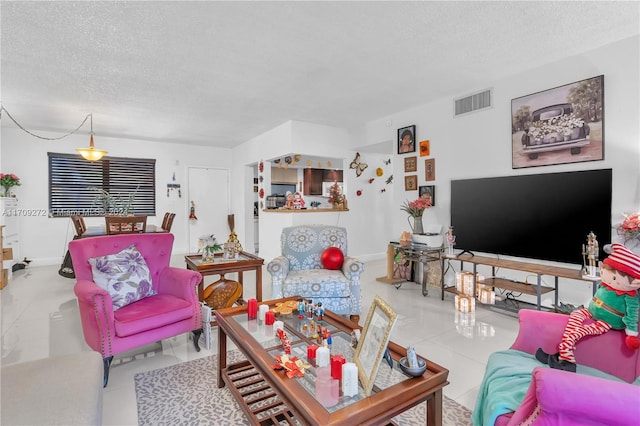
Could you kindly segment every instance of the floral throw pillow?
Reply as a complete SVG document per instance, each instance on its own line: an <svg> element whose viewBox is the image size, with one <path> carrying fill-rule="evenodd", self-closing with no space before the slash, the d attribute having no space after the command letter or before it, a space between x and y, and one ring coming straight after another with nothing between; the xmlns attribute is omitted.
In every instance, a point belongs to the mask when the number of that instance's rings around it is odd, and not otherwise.
<svg viewBox="0 0 640 426"><path fill-rule="evenodd" d="M116 254L112 254L88 259L92 269L93 279L96 284L107 291L111 295L114 311L143 298L157 294L153 289L150 272L144 258L134 244Z"/></svg>

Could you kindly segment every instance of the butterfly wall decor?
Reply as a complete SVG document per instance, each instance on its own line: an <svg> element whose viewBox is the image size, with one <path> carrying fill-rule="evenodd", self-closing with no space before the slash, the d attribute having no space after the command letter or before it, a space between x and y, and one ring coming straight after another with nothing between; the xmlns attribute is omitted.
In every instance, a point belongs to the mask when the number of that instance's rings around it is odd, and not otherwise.
<svg viewBox="0 0 640 426"><path fill-rule="evenodd" d="M365 163L362 163L360 153L359 155L359 151L356 155L355 159L351 162L350 167L351 169L355 169L356 171L356 175L357 177L361 176L362 172L369 166Z"/></svg>

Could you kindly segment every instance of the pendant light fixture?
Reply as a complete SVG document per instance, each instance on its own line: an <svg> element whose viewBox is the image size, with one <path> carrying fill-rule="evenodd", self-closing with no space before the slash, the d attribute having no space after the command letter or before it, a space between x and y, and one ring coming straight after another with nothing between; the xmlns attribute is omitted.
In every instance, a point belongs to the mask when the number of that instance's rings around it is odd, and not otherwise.
<svg viewBox="0 0 640 426"><path fill-rule="evenodd" d="M91 131L90 132L90 143L88 148L77 148L76 151L84 158L89 161L97 161L101 159L108 151L96 149L94 145L94 135L92 125L92 114L89 114L90 118Z"/></svg>

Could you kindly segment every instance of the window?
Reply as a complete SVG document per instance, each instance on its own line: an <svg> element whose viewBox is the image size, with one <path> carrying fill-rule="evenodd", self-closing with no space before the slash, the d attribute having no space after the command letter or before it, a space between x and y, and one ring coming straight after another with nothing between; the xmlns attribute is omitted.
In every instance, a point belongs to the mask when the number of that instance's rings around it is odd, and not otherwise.
<svg viewBox="0 0 640 426"><path fill-rule="evenodd" d="M73 214L80 214L84 216L104 216L105 212L103 205L96 201L101 189L107 192L117 201L127 202L133 193L132 208L129 212L139 215L155 215L155 159L147 159L112 157L105 157L101 160L94 162L89 162L78 155L55 153L48 153L49 161L49 209L51 217L67 217Z"/></svg>

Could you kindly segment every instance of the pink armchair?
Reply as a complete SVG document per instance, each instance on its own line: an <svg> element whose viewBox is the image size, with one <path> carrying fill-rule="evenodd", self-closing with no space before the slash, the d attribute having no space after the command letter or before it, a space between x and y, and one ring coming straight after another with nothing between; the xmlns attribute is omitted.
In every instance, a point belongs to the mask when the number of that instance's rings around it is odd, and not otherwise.
<svg viewBox="0 0 640 426"><path fill-rule="evenodd" d="M519 334L509 350L494 353L490 357L473 415L474 424L494 424L498 426L526 424L545 425L594 425L598 424L637 425L640 420L638 405L640 398L640 389L638 385L640 373L640 351L629 350L624 343L625 335L623 331L610 331L602 335L585 337L579 341L575 353L578 366L577 373L555 370L535 360L535 352L539 347L548 353L555 353L569 315L531 310L519 310ZM500 393L504 393L492 403L488 401ZM511 373L502 384L497 384Z"/></svg>
<svg viewBox="0 0 640 426"><path fill-rule="evenodd" d="M197 286L201 278L198 272L169 266L174 236L168 232L167 233L127 234L87 238L70 241L69 248L74 266L77 281L74 288L78 301L84 337L87 344L94 350L101 353L104 361L104 386L107 385L110 365L114 355L141 346L190 331L194 333L195 350L199 352L198 340L201 333L201 314L197 293ZM95 283L91 265L87 259L118 253L134 244L148 266L153 290L157 293L116 309L109 292Z"/></svg>

